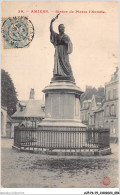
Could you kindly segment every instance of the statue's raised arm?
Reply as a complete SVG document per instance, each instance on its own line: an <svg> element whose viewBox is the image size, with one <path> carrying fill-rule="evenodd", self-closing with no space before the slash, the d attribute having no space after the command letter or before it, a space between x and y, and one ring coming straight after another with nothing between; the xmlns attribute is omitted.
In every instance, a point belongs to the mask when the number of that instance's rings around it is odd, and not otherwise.
<svg viewBox="0 0 120 195"><path fill-rule="evenodd" d="M58 20L58 15L59 17L60 13L56 15L56 17L51 20L50 27L50 32L53 31L53 23L57 18Z"/></svg>
<svg viewBox="0 0 120 195"><path fill-rule="evenodd" d="M53 22L55 21L54 17L51 21L50 26L50 32L53 31Z"/></svg>

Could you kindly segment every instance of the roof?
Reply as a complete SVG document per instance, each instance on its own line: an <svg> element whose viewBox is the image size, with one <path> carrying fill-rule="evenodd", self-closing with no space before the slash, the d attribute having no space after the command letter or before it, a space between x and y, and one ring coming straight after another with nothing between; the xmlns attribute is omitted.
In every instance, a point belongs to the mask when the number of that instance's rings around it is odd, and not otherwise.
<svg viewBox="0 0 120 195"><path fill-rule="evenodd" d="M17 110L12 116L13 117L24 117L25 113L25 109L22 111L20 111L20 108L18 109Z"/></svg>
<svg viewBox="0 0 120 195"><path fill-rule="evenodd" d="M44 118L45 117L45 113L43 111L41 107L43 106L43 102L44 101L40 100L29 99L28 103L26 107L25 114L24 116L27 117L43 117Z"/></svg>
<svg viewBox="0 0 120 195"><path fill-rule="evenodd" d="M83 103L83 101L92 99L93 92L91 91L93 90L88 90L90 91L87 91L81 95L81 100Z"/></svg>
<svg viewBox="0 0 120 195"><path fill-rule="evenodd" d="M24 117L39 117L44 118L45 116L45 114L43 110L42 111L42 107L44 104L43 100L38 100L30 99L27 101L20 101L20 106L21 104L24 108L25 107L22 112L20 109L20 107L18 108L16 112L12 115L12 118L16 117L17 118L22 117L26 118Z"/></svg>
<svg viewBox="0 0 120 195"><path fill-rule="evenodd" d="M105 97L104 91L104 87L100 87L97 89L93 87L92 88L86 89L85 93L82 94L80 100L82 104L85 100L91 100L94 94L95 96L96 94L96 98L97 96L103 98ZM96 99L98 102L97 98Z"/></svg>

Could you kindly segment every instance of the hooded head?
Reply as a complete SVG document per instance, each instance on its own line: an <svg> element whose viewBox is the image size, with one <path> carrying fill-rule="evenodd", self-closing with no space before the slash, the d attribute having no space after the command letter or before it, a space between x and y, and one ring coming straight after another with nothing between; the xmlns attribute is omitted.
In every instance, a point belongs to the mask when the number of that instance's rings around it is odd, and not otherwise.
<svg viewBox="0 0 120 195"><path fill-rule="evenodd" d="M58 27L59 33L64 33L65 29L65 28L64 24L60 24Z"/></svg>

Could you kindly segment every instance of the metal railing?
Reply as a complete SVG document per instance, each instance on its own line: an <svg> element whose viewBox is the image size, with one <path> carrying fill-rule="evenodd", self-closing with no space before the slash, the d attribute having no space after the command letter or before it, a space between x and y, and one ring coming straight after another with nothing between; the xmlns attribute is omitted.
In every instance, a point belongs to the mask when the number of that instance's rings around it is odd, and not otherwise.
<svg viewBox="0 0 120 195"><path fill-rule="evenodd" d="M46 149L44 148L51 150L60 149L81 150L93 150L98 151L101 149L110 147L110 133L109 129L89 129L77 127L39 127L39 129L30 129L15 127L14 134L14 146L16 146L21 149L21 148L28 149L28 150L32 148L34 151L34 148L39 148Z"/></svg>

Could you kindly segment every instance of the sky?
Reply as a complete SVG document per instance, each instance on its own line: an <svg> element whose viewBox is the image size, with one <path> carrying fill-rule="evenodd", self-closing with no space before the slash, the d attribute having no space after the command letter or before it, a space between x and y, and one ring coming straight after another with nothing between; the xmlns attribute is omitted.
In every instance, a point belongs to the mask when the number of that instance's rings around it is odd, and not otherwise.
<svg viewBox="0 0 120 195"><path fill-rule="evenodd" d="M30 47L18 48L12 48L8 49L4 48L4 40L2 37L2 45L1 49L2 54L1 59L2 64L2 68L7 71L10 75L17 91L19 100L27 100L29 97L29 93L31 88L35 88L35 99L43 99L43 94L42 90L48 85L49 85L52 77L54 64L54 55L55 49L50 41L50 36L49 27L51 19L57 15L56 11L63 11L68 13L61 13L58 19L54 23L54 31L58 32L58 25L62 23L65 25L65 32L70 38L73 44L73 53L69 55L70 61L75 79L76 85L80 87L84 91L86 85L90 85L95 87L104 86L105 82L108 82L115 70L115 68L118 64L118 2L106 1L98 1L94 2L90 1L63 2L54 2L29 1L23 2L23 1L12 2L2 2L2 18L5 18L17 16L27 16L31 21L33 25L35 30L33 39L29 46ZM48 10L47 13L31 13L32 10ZM92 13L92 11L101 11L105 13ZM23 10L24 13L19 13L19 10ZM86 12L88 13L79 13L82 11ZM73 13L69 13L72 9Z"/></svg>

